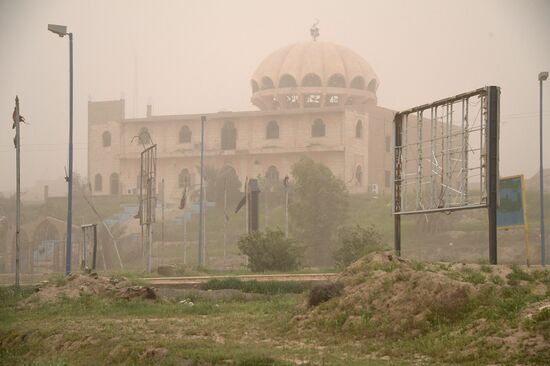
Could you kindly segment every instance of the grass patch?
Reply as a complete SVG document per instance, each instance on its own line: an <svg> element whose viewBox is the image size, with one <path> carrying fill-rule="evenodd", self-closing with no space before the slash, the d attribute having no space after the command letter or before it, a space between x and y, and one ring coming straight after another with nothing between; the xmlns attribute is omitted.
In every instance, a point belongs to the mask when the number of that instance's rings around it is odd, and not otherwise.
<svg viewBox="0 0 550 366"><path fill-rule="evenodd" d="M500 276L496 275L491 275L488 280L494 284L501 286L504 285L504 281Z"/></svg>
<svg viewBox="0 0 550 366"><path fill-rule="evenodd" d="M34 291L34 287L30 286L23 286L19 287L13 286L0 286L0 309L15 306L18 302L31 295Z"/></svg>
<svg viewBox="0 0 550 366"><path fill-rule="evenodd" d="M463 281L468 282L474 284L481 284L485 283L486 279L486 277L481 273L472 269L468 268L465 269L461 271L463 272L461 273Z"/></svg>
<svg viewBox="0 0 550 366"><path fill-rule="evenodd" d="M489 265L487 264L483 264L480 266L480 270L485 273L491 273L493 272L493 268Z"/></svg>
<svg viewBox="0 0 550 366"><path fill-rule="evenodd" d="M416 271L424 271L426 268L425 264L421 262L414 260L412 260L411 263L412 268Z"/></svg>
<svg viewBox="0 0 550 366"><path fill-rule="evenodd" d="M310 288L310 282L290 281L243 281L237 278L228 278L226 279L212 279L200 286L201 290L209 290L232 289L240 290L247 293L254 293L270 295L284 294L289 293L296 294L304 292Z"/></svg>
<svg viewBox="0 0 550 366"><path fill-rule="evenodd" d="M542 310L535 315L534 315L532 319L528 320L527 327L531 329L541 333L543 335L544 339L550 341L550 308L547 307Z"/></svg>
<svg viewBox="0 0 550 366"><path fill-rule="evenodd" d="M510 273L506 276L509 281L513 284L515 284L519 281L526 281L530 282L534 280L533 276L532 276L528 273L524 271L516 265L515 265L511 267L512 271L511 273Z"/></svg>

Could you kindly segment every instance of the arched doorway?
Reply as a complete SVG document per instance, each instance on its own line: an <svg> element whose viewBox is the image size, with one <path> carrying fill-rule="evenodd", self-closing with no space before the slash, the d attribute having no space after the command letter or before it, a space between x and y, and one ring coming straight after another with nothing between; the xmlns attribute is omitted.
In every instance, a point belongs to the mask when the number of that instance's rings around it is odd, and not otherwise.
<svg viewBox="0 0 550 366"><path fill-rule="evenodd" d="M110 194L113 195L118 195L119 193L119 177L117 173L112 173L110 177Z"/></svg>
<svg viewBox="0 0 550 366"><path fill-rule="evenodd" d="M63 248L61 235L55 226L50 222L45 220L37 226L32 235L32 272L41 272L62 271L63 255Z"/></svg>

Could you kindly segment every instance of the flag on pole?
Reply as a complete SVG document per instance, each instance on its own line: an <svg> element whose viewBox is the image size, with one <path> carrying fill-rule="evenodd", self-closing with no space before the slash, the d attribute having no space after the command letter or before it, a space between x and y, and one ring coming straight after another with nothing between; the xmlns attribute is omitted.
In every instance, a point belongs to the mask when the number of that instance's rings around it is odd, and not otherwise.
<svg viewBox="0 0 550 366"><path fill-rule="evenodd" d="M179 209L184 209L186 205L186 200L187 188L185 188L183 192L182 198L181 198L180 202Z"/></svg>
<svg viewBox="0 0 550 366"><path fill-rule="evenodd" d="M238 213L241 208L246 204L246 193L245 195L238 204L235 210L235 213Z"/></svg>
<svg viewBox="0 0 550 366"><path fill-rule="evenodd" d="M238 204L235 210L235 214L246 204L247 200L247 187L248 179L247 177L245 181L244 192L244 196Z"/></svg>

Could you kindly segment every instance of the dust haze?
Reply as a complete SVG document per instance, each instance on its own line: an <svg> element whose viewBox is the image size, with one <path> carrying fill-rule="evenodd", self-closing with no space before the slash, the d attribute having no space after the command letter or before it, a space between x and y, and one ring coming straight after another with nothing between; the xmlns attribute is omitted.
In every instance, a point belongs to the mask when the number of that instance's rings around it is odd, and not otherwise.
<svg viewBox="0 0 550 366"><path fill-rule="evenodd" d="M550 61L550 4L546 1L342 1L277 1L165 1L160 3L145 1L18 1L1 0L0 5L0 115L4 116L4 126L0 135L0 191L13 193L15 189L15 154L10 127L15 95L21 98L21 110L29 124L22 127L22 187L33 187L35 182L63 178L67 159L68 123L68 42L47 31L47 23L65 24L75 36L75 171L86 177L87 171L87 102L125 98L126 117L144 117L147 103L152 104L154 114L160 115L257 110L250 102L250 78L260 61L274 50L294 42L309 40L309 27L319 18L320 40L334 42L349 47L367 60L379 77L378 104L391 109L400 110L486 85L502 86L501 116L501 175L524 173L528 178L538 170L538 72L547 69ZM550 97L547 82L544 87L546 105ZM545 150L545 162L550 161L550 149ZM550 135L546 128L545 139Z"/></svg>

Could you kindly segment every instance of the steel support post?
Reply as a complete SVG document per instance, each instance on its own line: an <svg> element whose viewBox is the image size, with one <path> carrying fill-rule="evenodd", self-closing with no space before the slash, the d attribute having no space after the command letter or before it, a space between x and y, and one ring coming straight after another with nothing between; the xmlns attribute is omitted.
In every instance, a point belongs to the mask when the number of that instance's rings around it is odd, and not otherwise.
<svg viewBox="0 0 550 366"><path fill-rule="evenodd" d="M97 224L93 224L93 247L92 266L92 270L94 270L96 269L97 249Z"/></svg>
<svg viewBox="0 0 550 366"><path fill-rule="evenodd" d="M397 256L401 256L401 219L400 212L402 209L401 185L402 181L402 171L403 167L402 162L402 115L398 114L394 119L394 155L393 159L394 163L394 187L393 194L394 216L394 251Z"/></svg>
<svg viewBox="0 0 550 366"><path fill-rule="evenodd" d="M539 135L540 143L539 141L540 157L539 179L540 189L540 236L541 258L541 266L545 266L545 261L546 257L545 250L545 235L544 212L544 182L543 159L543 79L539 77L540 89L540 130Z"/></svg>
<svg viewBox="0 0 550 366"><path fill-rule="evenodd" d="M488 118L487 122L488 132L487 136L488 150L488 208L489 230L489 258L491 264L497 264L497 225L498 187L499 171L498 167L499 151L499 128L498 124L499 120L499 108L500 88L493 86L487 87L488 95L487 99L488 107Z"/></svg>
<svg viewBox="0 0 550 366"><path fill-rule="evenodd" d="M16 243L15 250L16 248L15 263L15 286L20 287L21 258L20 260L20 227L21 223L20 214L20 149L20 121L19 100L17 95L14 103L16 103L15 110L15 120L14 120L16 131L15 141L16 149Z"/></svg>

